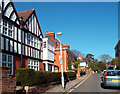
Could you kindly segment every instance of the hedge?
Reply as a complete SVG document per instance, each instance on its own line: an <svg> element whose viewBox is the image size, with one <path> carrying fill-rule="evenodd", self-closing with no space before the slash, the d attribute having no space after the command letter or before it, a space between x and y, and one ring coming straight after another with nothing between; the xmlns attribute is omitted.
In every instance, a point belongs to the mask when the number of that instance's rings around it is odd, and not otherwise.
<svg viewBox="0 0 120 94"><path fill-rule="evenodd" d="M82 71L80 71L80 75L82 76L86 74L86 72Z"/></svg>
<svg viewBox="0 0 120 94"><path fill-rule="evenodd" d="M10 68L5 66L0 66L0 69L5 70L10 70Z"/></svg>
<svg viewBox="0 0 120 94"><path fill-rule="evenodd" d="M17 82L18 84L19 82L21 86L28 86L39 85L48 84L52 82L56 82L61 81L61 72L54 72L40 71L34 71L33 69L19 68L20 69L16 69L16 73L15 74ZM76 77L76 73L64 73L64 78L66 79L71 78L75 78Z"/></svg>

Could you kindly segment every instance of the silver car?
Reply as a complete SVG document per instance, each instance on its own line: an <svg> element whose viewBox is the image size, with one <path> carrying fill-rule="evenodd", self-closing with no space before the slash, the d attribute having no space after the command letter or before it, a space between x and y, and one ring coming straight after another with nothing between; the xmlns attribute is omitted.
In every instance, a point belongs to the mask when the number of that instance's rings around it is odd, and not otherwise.
<svg viewBox="0 0 120 94"><path fill-rule="evenodd" d="M107 70L104 75L103 80L103 86L104 88L108 86L113 87L120 87L120 70Z"/></svg>

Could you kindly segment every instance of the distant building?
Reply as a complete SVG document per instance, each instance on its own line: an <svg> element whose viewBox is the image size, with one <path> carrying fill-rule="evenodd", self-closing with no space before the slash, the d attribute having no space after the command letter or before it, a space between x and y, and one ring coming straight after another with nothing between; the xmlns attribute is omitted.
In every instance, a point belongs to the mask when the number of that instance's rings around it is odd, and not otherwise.
<svg viewBox="0 0 120 94"><path fill-rule="evenodd" d="M120 57L120 39L117 44L114 49L115 49L115 57Z"/></svg>
<svg viewBox="0 0 120 94"><path fill-rule="evenodd" d="M11 0L2 0L2 2L0 2L0 13L2 13L2 19L0 19L0 32L1 36L0 41L1 45L0 48L2 52L0 54L0 65L2 66L6 66L11 68L11 75L15 74L15 70L18 68L21 68L21 53L22 55L22 67L25 68L29 68L33 69L37 71L42 70L44 70L44 64L42 63L43 59L42 57L43 51L42 44L43 44L42 40L43 36L42 33L37 17L35 10L36 9L33 9L17 13L17 12L13 3ZM23 22L21 30L20 25L21 20Z"/></svg>
<svg viewBox="0 0 120 94"><path fill-rule="evenodd" d="M43 62L45 65L44 69L46 70L44 71L50 71L54 72L54 41L53 43L50 39L46 38L43 38Z"/></svg>
<svg viewBox="0 0 120 94"><path fill-rule="evenodd" d="M68 69L68 57L72 58L71 59L71 68L74 68L74 62L77 61L77 56L73 53L70 51L70 47L69 44L64 44L66 45L61 44L62 46L62 55L63 67L63 71L67 71ZM54 65L59 67L59 72L61 72L61 66L59 58L60 52L60 42L56 39L55 38L55 33L52 31L50 31L46 33L45 37L48 38L54 42L54 51L55 55L54 58L55 60Z"/></svg>
<svg viewBox="0 0 120 94"><path fill-rule="evenodd" d="M85 71L88 69L88 62L87 58L82 58L82 56L77 57L80 59L80 64L77 66L80 67L80 70Z"/></svg>

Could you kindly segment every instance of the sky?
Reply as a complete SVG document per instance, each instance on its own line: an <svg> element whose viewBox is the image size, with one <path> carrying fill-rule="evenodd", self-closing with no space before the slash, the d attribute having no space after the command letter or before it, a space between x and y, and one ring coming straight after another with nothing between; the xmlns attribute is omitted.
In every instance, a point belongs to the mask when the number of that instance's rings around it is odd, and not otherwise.
<svg viewBox="0 0 120 94"><path fill-rule="evenodd" d="M95 55L95 58L99 58L98 57L103 54L108 54L112 57L114 58L115 56L115 52L114 48L118 41L118 3L116 2L14 2L17 12L28 10L34 8L36 12L41 28L42 32L45 38L45 33L48 31L54 31L55 33L60 32L64 33L63 34L62 36L58 36L58 37L64 45L65 44L69 44L70 46L70 50L75 49L85 54L91 53L91 54Z"/></svg>

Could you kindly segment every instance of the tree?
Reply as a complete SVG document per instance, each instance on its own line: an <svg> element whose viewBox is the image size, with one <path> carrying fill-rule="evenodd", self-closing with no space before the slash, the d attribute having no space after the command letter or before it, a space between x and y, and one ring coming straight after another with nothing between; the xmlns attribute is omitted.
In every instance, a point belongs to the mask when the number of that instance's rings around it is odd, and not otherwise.
<svg viewBox="0 0 120 94"><path fill-rule="evenodd" d="M71 59L69 55L68 58L68 70L71 70Z"/></svg>
<svg viewBox="0 0 120 94"><path fill-rule="evenodd" d="M100 68L98 69L102 71L106 69L106 63L103 63L101 60L97 65L98 68Z"/></svg>
<svg viewBox="0 0 120 94"><path fill-rule="evenodd" d="M111 58L108 54L102 54L104 55L100 55L99 58L103 63L106 63L111 61L112 60L112 56Z"/></svg>
<svg viewBox="0 0 120 94"><path fill-rule="evenodd" d="M80 65L80 60L78 60L74 63L74 67L77 68L78 68L79 63Z"/></svg>
<svg viewBox="0 0 120 94"><path fill-rule="evenodd" d="M89 62L89 68L90 68L94 71L98 71L99 69L97 66L98 63L96 62L91 63L93 62Z"/></svg>
<svg viewBox="0 0 120 94"><path fill-rule="evenodd" d="M80 56L85 57L85 55L81 52L77 50L71 50L76 56Z"/></svg>
<svg viewBox="0 0 120 94"><path fill-rule="evenodd" d="M88 62L93 62L94 60L94 55L90 54L88 54L87 53L86 58L88 58Z"/></svg>
<svg viewBox="0 0 120 94"><path fill-rule="evenodd" d="M110 65L116 65L118 70L119 68L120 70L120 57L115 57L117 58L113 58L111 62L107 63Z"/></svg>

